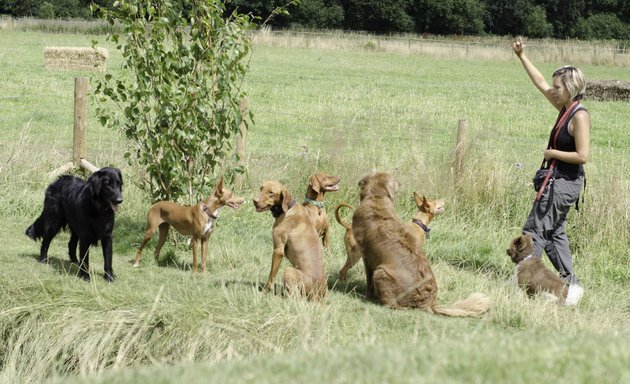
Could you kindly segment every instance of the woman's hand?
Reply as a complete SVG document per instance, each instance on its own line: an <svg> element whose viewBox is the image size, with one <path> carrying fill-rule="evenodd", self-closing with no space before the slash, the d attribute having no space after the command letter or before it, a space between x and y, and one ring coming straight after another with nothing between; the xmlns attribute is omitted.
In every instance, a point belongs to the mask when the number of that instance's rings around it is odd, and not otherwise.
<svg viewBox="0 0 630 384"><path fill-rule="evenodd" d="M516 54L519 58L523 52L524 45L521 37L517 37L513 43L512 42L512 47L515 54Z"/></svg>

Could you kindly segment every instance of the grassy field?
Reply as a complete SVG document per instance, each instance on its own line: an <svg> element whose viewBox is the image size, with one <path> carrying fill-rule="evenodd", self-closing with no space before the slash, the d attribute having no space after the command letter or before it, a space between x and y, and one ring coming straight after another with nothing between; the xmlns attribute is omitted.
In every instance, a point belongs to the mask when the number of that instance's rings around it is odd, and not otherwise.
<svg viewBox="0 0 630 384"><path fill-rule="evenodd" d="M133 183L139 171L124 163L125 141L118 133L104 130L91 115L88 131L88 159L99 166L112 165L122 169L125 179L125 201L118 215L114 236L114 269L119 279L113 285L103 282L101 250L92 249L94 277L89 285L74 276L76 269L67 260L67 233L60 234L50 247L50 266L36 263L39 246L24 235L24 230L40 213L48 172L72 159L73 78L94 74L43 68L44 46L88 46L95 37L110 50L109 70L118 74L121 58L102 36L2 31L0 35L0 239L0 383L164 383L251 382L482 383L497 382L618 383L630 381L630 268L630 208L629 103L585 101L592 118L591 161L586 167L588 185L582 210L570 214L568 228L576 269L587 291L577 308L559 307L540 298L526 299L510 282L513 267L504 253L510 239L519 234L534 197L529 181L539 163L555 112L532 86L517 60L451 57L357 49L286 47L260 41L255 48L246 82L256 123L247 136L249 170L244 188L235 191L249 200L239 211L223 210L210 244L209 272L192 275L190 248L183 239L167 243L158 262L151 257L156 240L148 244L140 269L130 265L144 230L144 218L151 201ZM449 303L478 290L492 297L493 307L482 319L452 319L415 311L394 311L365 301L363 265L355 265L346 284L337 280L337 272L345 260L342 228L334 222L330 208L343 201L357 205L357 180L373 168L394 174L403 186L395 204L403 220L412 218L412 191L446 199L446 213L434 221L426 249L438 281L438 303ZM342 190L326 195L332 229L331 252L324 255L330 290L326 300L319 304L281 297L279 278L273 295L258 291L268 276L271 260L271 215L256 213L250 201L264 180L279 179L298 197L303 196L309 174L317 170L342 176ZM460 118L468 122L465 168L460 188L453 188L453 152ZM580 64L588 79L630 80L630 73L624 66ZM536 61L545 75L564 63Z"/></svg>

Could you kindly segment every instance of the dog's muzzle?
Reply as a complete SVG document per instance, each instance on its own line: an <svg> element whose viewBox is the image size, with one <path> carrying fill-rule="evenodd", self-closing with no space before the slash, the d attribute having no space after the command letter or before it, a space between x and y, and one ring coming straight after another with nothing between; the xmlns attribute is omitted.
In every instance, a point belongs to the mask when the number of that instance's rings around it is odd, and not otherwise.
<svg viewBox="0 0 630 384"><path fill-rule="evenodd" d="M110 205L113 211L113 212L117 212L119 205L123 203L123 199L120 197L110 201Z"/></svg>

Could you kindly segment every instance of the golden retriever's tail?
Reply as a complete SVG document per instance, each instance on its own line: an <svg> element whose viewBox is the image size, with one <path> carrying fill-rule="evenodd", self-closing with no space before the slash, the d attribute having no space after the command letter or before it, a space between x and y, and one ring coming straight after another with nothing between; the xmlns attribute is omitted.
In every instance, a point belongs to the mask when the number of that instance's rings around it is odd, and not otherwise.
<svg viewBox="0 0 630 384"><path fill-rule="evenodd" d="M432 310L436 313L448 316L459 317L477 317L489 310L491 303L490 298L481 293L473 293L463 300L458 301L448 306L435 306Z"/></svg>
<svg viewBox="0 0 630 384"><path fill-rule="evenodd" d="M340 216L339 211L341 207L346 207L351 209L355 209L353 207L345 203L340 203L342 204L337 205L335 209L335 217L339 224L340 224L345 228L349 230L353 229L352 228L351 225L343 221Z"/></svg>

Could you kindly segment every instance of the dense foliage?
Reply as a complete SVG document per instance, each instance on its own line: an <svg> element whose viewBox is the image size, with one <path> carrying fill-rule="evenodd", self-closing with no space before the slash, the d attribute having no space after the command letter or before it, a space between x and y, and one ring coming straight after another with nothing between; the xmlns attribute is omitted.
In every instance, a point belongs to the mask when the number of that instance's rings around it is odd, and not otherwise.
<svg viewBox="0 0 630 384"><path fill-rule="evenodd" d="M624 0L391 0L386 2L378 0L301 0L298 5L290 7L289 14L274 19L270 24L280 28L306 28L359 30L380 33L424 33L440 35L478 35L483 34L506 35L523 35L533 37L577 38L586 39L613 39L630 40L630 1ZM10 14L18 17L33 16L45 18L90 17L89 5L92 1L103 6L110 6L114 0L0 0L0 14ZM289 0L232 0L225 3L227 10L238 9L240 13L249 13L260 18L262 23L276 8L288 5ZM180 7L184 0L174 0Z"/></svg>
<svg viewBox="0 0 630 384"><path fill-rule="evenodd" d="M117 1L114 7L108 9L98 8L110 24L121 23L124 33L110 35L111 39L122 53L124 62L123 67L129 76L115 77L109 73L97 80L95 95L99 103L96 112L102 124L123 132L133 145L125 156L132 165L139 164L146 173L141 180L140 186L156 200L179 200L188 196L187 203L195 203L213 181L213 173L231 153L230 145L243 120L248 121L250 117L242 114L239 103L246 96L240 87L247 68L247 58L252 45L247 31L251 28L250 18L236 13L226 14L222 2L215 0L189 0L190 10L186 19L168 0Z"/></svg>

